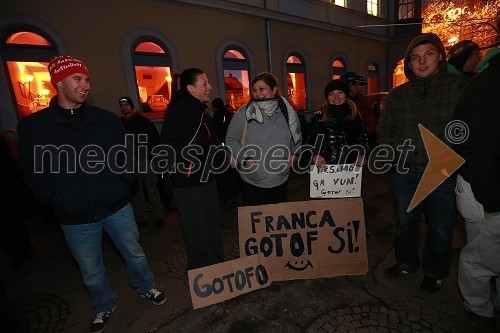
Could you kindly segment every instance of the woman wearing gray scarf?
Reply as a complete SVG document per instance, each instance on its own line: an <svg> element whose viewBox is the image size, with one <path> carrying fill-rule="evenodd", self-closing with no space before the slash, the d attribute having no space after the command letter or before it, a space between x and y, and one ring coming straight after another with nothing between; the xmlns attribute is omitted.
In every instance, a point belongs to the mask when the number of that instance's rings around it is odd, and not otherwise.
<svg viewBox="0 0 500 333"><path fill-rule="evenodd" d="M242 106L234 116L229 126L226 137L226 143L238 163L237 169L243 181L242 189L244 205L249 206L278 203L287 201L287 181L291 165L296 161L296 157L302 141L299 120L296 112L286 99L281 96L279 92L276 77L270 73L264 72L257 75L252 81L252 100L246 105Z"/></svg>

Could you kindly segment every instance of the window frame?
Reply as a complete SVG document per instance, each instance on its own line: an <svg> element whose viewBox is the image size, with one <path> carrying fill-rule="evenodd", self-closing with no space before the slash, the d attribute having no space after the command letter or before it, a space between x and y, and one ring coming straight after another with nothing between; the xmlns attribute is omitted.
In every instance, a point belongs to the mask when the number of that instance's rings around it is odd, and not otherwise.
<svg viewBox="0 0 500 333"><path fill-rule="evenodd" d="M244 49L236 45L228 45L223 49L221 62L222 66L222 79L223 89L220 93L220 98L222 98L225 104L230 104L226 98L227 94L226 91L224 70L247 71L248 73L248 85L249 93L248 102L252 97L252 91L251 82L252 78L250 70L250 64L249 57ZM239 52L245 59L231 58L225 58L226 53L232 50ZM234 109L237 110L238 106Z"/></svg>
<svg viewBox="0 0 500 333"><path fill-rule="evenodd" d="M366 68L367 93L368 94L372 94L379 93L381 90L381 71L380 66L378 62L374 60L370 60L367 65ZM370 82L370 81L374 79L378 80L377 81L377 83L376 92L369 92ZM375 71L369 69L371 65L375 67Z"/></svg>
<svg viewBox="0 0 500 333"><path fill-rule="evenodd" d="M339 75L340 76L348 72L350 67L349 63L347 59L344 55L336 54L330 58L330 77L328 78L333 79L334 74L335 75ZM341 67L334 67L333 64L337 60L342 62L344 64L344 68L341 74L337 74L336 72L337 70L336 69Z"/></svg>
<svg viewBox="0 0 500 333"><path fill-rule="evenodd" d="M22 24L13 24L3 29L0 39L0 56L2 60L3 69L5 76L7 89L4 93L0 94L0 97L4 98L8 97L12 104L15 115L16 122L21 119L21 112L12 83L11 74L6 63L11 62L44 62L49 63L52 57L59 55L59 53L56 41L44 30L30 24ZM43 45L15 44L7 43L7 39L14 34L20 32L29 32L43 37L50 45L45 46Z"/></svg>
<svg viewBox="0 0 500 333"><path fill-rule="evenodd" d="M163 35L155 31L143 29L139 29L133 31L124 37L121 47L126 85L129 97L131 98L135 105L140 105L140 101L139 96L134 63L132 59L132 55L135 51L135 49L140 43L149 41L154 42L161 46L165 52L170 58L171 63L170 70L172 74L178 73L179 63L180 63L178 54L174 45L170 40ZM163 119L161 115L165 112L154 112L156 116L149 119L155 122L161 122ZM150 115L152 113L146 113L146 116Z"/></svg>
<svg viewBox="0 0 500 333"><path fill-rule="evenodd" d="M397 20L400 21L410 20L415 19L416 4L416 0L398 0L397 9ZM401 17L400 13L403 7L407 7L408 8L404 11L407 13L411 11L414 13L411 17L407 17L403 18Z"/></svg>
<svg viewBox="0 0 500 333"><path fill-rule="evenodd" d="M367 6L367 14L370 15L377 17L379 17L380 13L380 4L379 0L366 0ZM373 9L375 5L376 7L376 14L373 14Z"/></svg>
<svg viewBox="0 0 500 333"><path fill-rule="evenodd" d="M170 68L171 73L173 73L172 66L172 62L168 47L160 40L151 36L141 36L134 41L131 45L131 58L135 85L135 94L137 101L136 108L146 117L150 119L163 119L166 111L157 111L145 112L142 108L142 103L140 103L140 98L137 84L138 80L135 66L167 67ZM137 52L136 49L140 44L146 42L150 42L159 46L164 52L164 53Z"/></svg>
<svg viewBox="0 0 500 333"><path fill-rule="evenodd" d="M297 73L304 74L305 96L305 106L304 110L308 110L310 104L309 99L310 99L309 88L310 85L308 71L308 61L306 57L305 58L305 53L295 49L291 50L287 50L284 54L283 63L283 69L282 88L281 95L289 101L287 78L288 73ZM292 56L298 57L302 64L291 63L287 63L288 59Z"/></svg>
<svg viewBox="0 0 500 333"><path fill-rule="evenodd" d="M336 1L337 0L330 0L330 4L341 7L346 8L347 8L347 0L342 0L343 2L342 6L341 4L337 4Z"/></svg>
<svg viewBox="0 0 500 333"><path fill-rule="evenodd" d="M255 56L250 47L243 42L239 40L231 39L226 39L221 41L216 50L216 70L218 82L218 96L226 103L225 96L224 64L223 62L226 52L233 49L241 53L245 56L248 64L249 80L249 86L251 83L252 79L257 73L254 65L255 63ZM211 96L217 96L217 92L213 91ZM251 97L251 86L250 87L250 99ZM215 83L211 85L215 88Z"/></svg>

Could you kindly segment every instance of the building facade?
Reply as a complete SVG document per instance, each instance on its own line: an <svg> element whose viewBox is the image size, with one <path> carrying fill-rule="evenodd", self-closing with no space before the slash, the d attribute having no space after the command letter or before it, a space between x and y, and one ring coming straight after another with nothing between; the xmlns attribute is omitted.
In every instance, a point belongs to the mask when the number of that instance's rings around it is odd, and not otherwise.
<svg viewBox="0 0 500 333"><path fill-rule="evenodd" d="M387 91L392 87L393 72L410 39L419 32L420 1L402 0L397 1L377 0L252 0L244 1L206 0L89 0L83 1L29 0L24 2L4 0L0 5L0 56L2 67L0 74L0 126L5 129L15 128L19 119L46 106L55 93L46 68L51 56L68 53L84 61L91 74L91 93L88 98L90 103L118 113L118 97L129 95L137 107L152 119L160 121L176 86L176 74L189 67L197 67L205 71L213 88L211 98L219 97L237 108L248 101L251 91L249 84L253 76L262 71L270 71L278 77L281 93L300 111L316 111L324 100L323 89L328 81L348 71L353 71L366 77L368 82L368 93ZM394 27L395 22L409 23ZM402 7L408 17L401 15Z"/></svg>

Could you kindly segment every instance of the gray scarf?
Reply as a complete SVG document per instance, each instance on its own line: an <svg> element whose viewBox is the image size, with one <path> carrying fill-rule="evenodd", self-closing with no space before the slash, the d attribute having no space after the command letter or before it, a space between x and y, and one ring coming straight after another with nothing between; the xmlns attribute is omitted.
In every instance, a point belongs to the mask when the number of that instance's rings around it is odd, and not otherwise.
<svg viewBox="0 0 500 333"><path fill-rule="evenodd" d="M286 99L282 97L267 99L259 100L252 100L247 104L246 111L246 120L248 121L255 120L258 124L263 124L263 113L270 117L276 112L281 111L285 118L289 127L292 138L295 145L299 143L301 139L301 133L298 116L294 108L290 105Z"/></svg>

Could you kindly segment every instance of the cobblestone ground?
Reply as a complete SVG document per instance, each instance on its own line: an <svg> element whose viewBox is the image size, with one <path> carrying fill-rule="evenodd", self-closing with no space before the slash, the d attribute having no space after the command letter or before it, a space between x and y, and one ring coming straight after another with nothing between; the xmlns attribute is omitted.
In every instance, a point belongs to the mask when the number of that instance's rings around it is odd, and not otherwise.
<svg viewBox="0 0 500 333"><path fill-rule="evenodd" d="M33 332L61 332L69 315L69 305L64 299L56 295L42 294L38 294L28 297L20 298L15 300L12 305L20 326L20 332L24 332L28 333ZM1 333L6 331L0 329Z"/></svg>
<svg viewBox="0 0 500 333"><path fill-rule="evenodd" d="M314 323L307 328L306 333L326 333L339 332L376 333L411 332L437 333L452 332L462 332L461 328L453 326L452 322L448 319L436 309L425 303L422 299L416 297L412 297L396 302L390 306L380 305L366 305L343 308L334 310L324 314L317 319Z"/></svg>
<svg viewBox="0 0 500 333"><path fill-rule="evenodd" d="M187 259L185 245L183 239L177 239L170 244L168 253L166 253L166 257L164 260L167 266L169 272L173 273L174 275L183 280L186 287L189 288L188 279L186 272L186 267ZM225 256L224 260L227 261L239 258L238 234L236 228L227 226L222 228L222 237L224 241L224 246L227 252Z"/></svg>

